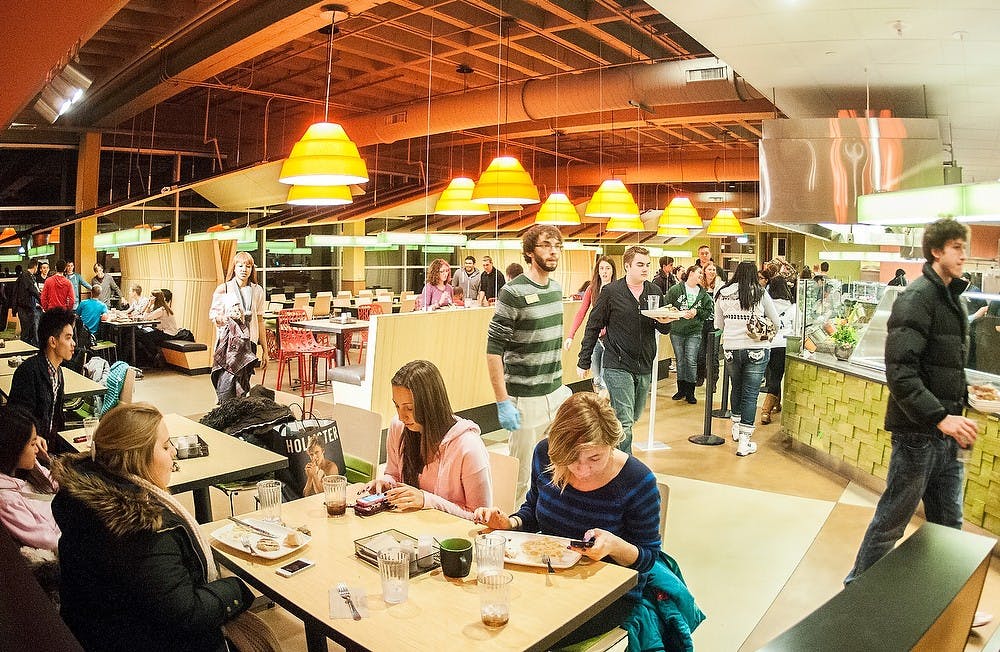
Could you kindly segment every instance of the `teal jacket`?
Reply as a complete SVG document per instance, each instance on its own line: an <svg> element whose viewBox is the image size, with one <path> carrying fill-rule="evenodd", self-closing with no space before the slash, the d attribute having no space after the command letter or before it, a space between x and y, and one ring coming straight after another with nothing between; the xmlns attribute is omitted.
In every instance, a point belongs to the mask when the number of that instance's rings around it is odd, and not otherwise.
<svg viewBox="0 0 1000 652"><path fill-rule="evenodd" d="M621 625L628 633L628 652L693 652L694 647L691 634L706 617L696 604L693 596L685 585L678 565L670 556L661 551L648 576L641 600Z"/></svg>
<svg viewBox="0 0 1000 652"><path fill-rule="evenodd" d="M698 286L699 292L693 306L687 306L686 283L677 283L669 289L664 300L664 306L668 306L683 310L694 308L697 312L693 319L680 319L671 323L670 334L685 337L701 333L705 321L714 318L714 302L702 286Z"/></svg>

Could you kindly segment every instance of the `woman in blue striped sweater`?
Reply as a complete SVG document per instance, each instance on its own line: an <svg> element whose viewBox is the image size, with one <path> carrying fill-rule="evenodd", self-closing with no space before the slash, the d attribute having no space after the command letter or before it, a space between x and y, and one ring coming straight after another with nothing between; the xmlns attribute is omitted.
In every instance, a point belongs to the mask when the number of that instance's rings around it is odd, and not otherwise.
<svg viewBox="0 0 1000 652"><path fill-rule="evenodd" d="M600 634L622 623L640 599L647 577L660 551L659 516L659 496L654 475L642 462L616 448L623 437L622 427L608 401L588 392L580 392L566 400L558 410L545 438L536 446L532 462L531 483L524 504L514 515L505 515L496 508L478 508L475 513L476 521L498 530L519 530L575 539L594 540L593 547L579 551L586 556L632 568L639 573L639 585L559 643L565 645Z"/></svg>

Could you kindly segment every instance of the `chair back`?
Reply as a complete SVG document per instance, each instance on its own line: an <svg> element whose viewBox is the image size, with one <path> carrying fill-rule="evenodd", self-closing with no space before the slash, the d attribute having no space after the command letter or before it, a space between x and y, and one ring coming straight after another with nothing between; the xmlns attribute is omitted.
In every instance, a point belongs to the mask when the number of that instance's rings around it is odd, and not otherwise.
<svg viewBox="0 0 1000 652"><path fill-rule="evenodd" d="M293 309L299 309L306 310L308 307L310 302L311 296L309 293L296 293L294 299Z"/></svg>
<svg viewBox="0 0 1000 652"><path fill-rule="evenodd" d="M270 295L269 301L273 302L282 303L286 301L286 295L283 293L274 293Z"/></svg>
<svg viewBox="0 0 1000 652"><path fill-rule="evenodd" d="M488 451L492 486L492 505L507 514L515 512L519 506L515 504L516 483L519 466L517 458L494 451Z"/></svg>
<svg viewBox="0 0 1000 652"><path fill-rule="evenodd" d="M316 297L313 307L313 317L324 317L329 315L332 301L332 296L328 293L319 293Z"/></svg>
<svg viewBox="0 0 1000 652"><path fill-rule="evenodd" d="M281 349L290 351L315 344L312 332L305 329L292 326L293 322L302 321L308 318L305 310L292 308L279 311L277 317L278 331L278 338Z"/></svg>
<svg viewBox="0 0 1000 652"><path fill-rule="evenodd" d="M351 299L352 295L351 291L347 290L341 290L343 291L338 291L337 296L338 297L346 297L347 299Z"/></svg>
<svg viewBox="0 0 1000 652"><path fill-rule="evenodd" d="M391 295L382 295L377 298L376 304L381 308L383 313L388 314L392 314L392 300Z"/></svg>
<svg viewBox="0 0 1000 652"><path fill-rule="evenodd" d="M363 289L358 292L358 296L361 297L372 297L373 295L373 291L369 289Z"/></svg>
<svg viewBox="0 0 1000 652"><path fill-rule="evenodd" d="M375 295L378 296L389 295L390 297L392 293L390 289L386 288L379 288L375 290Z"/></svg>
<svg viewBox="0 0 1000 652"><path fill-rule="evenodd" d="M332 410L332 418L337 421L344 453L368 462L377 467L381 460L384 443L381 414L343 403L335 403Z"/></svg>
<svg viewBox="0 0 1000 652"><path fill-rule="evenodd" d="M405 299L401 299L400 304L400 313L412 312L416 309L416 305L417 301L415 296L411 296Z"/></svg>
<svg viewBox="0 0 1000 652"><path fill-rule="evenodd" d="M134 390L136 379L136 369L130 366L126 373L119 400L119 404L129 404L133 403Z"/></svg>
<svg viewBox="0 0 1000 652"><path fill-rule="evenodd" d="M358 319L362 321L368 321L371 313L374 308L378 307L377 304L364 304L358 306Z"/></svg>
<svg viewBox="0 0 1000 652"><path fill-rule="evenodd" d="M360 307L360 306L365 305L369 305L373 302L373 298L370 294L365 296L360 296L357 298L356 305Z"/></svg>
<svg viewBox="0 0 1000 652"><path fill-rule="evenodd" d="M339 296L332 300L332 306L336 308L351 308L351 300L350 296L345 297Z"/></svg>
<svg viewBox="0 0 1000 652"><path fill-rule="evenodd" d="M660 498L659 521L659 532L661 541L663 541L665 531L667 516L670 489L666 482L657 479L657 487Z"/></svg>
<svg viewBox="0 0 1000 652"><path fill-rule="evenodd" d="M268 312L277 312L284 309L284 304L280 302L269 302L267 309Z"/></svg>

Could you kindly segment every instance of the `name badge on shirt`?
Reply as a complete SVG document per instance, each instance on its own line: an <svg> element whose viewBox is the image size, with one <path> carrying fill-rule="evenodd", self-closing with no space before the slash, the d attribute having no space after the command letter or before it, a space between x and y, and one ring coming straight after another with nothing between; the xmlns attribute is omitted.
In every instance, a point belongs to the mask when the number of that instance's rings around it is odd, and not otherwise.
<svg viewBox="0 0 1000 652"><path fill-rule="evenodd" d="M525 295L525 300L526 304L530 305L538 302L540 297L536 294Z"/></svg>

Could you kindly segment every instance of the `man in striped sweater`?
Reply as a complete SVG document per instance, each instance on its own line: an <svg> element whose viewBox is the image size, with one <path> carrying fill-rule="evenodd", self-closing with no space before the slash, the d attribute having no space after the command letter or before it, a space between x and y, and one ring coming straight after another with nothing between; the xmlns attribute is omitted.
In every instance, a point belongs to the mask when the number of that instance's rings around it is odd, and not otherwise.
<svg viewBox="0 0 1000 652"><path fill-rule="evenodd" d="M562 251L562 239L557 227L537 224L527 231L522 238L522 254L528 266L525 272L507 282L500 290L495 305L495 312L488 329L487 364L497 403L499 424L510 432L509 446L511 455L519 460L519 468L516 489L517 505L523 501L528 487L533 452L560 405L572 392L562 384L562 365L563 311L561 286L548 276L557 268Z"/></svg>

